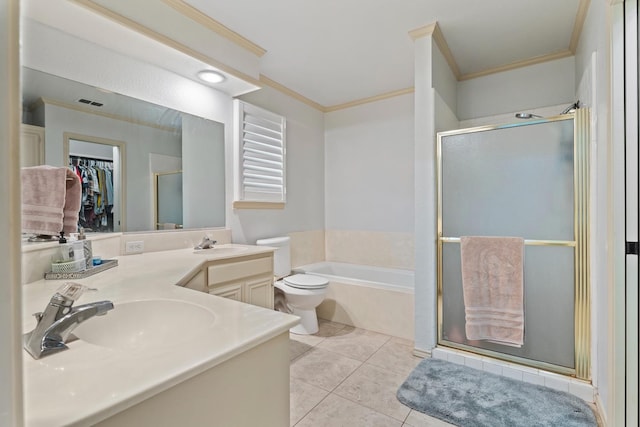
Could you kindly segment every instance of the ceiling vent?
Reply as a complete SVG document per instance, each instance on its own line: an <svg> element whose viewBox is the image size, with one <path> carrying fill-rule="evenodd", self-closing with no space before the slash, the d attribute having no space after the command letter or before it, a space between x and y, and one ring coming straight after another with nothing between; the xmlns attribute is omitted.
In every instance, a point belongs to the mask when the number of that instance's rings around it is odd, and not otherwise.
<svg viewBox="0 0 640 427"><path fill-rule="evenodd" d="M98 102L82 98L78 100L78 102L98 107L101 107L105 104Z"/></svg>

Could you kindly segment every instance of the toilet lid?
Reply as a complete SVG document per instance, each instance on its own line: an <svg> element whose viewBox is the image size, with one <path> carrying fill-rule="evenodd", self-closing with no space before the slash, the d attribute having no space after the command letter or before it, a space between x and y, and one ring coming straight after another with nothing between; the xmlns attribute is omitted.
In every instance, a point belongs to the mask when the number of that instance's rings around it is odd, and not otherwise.
<svg viewBox="0 0 640 427"><path fill-rule="evenodd" d="M328 283L327 279L319 276L303 274L297 274L284 278L284 282L289 286L296 288L303 289L317 289L326 287Z"/></svg>

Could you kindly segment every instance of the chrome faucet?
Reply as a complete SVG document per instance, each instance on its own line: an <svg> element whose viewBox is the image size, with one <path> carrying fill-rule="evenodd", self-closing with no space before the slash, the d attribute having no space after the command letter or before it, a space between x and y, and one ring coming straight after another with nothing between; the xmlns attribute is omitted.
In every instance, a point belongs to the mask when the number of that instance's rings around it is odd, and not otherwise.
<svg viewBox="0 0 640 427"><path fill-rule="evenodd" d="M36 359L67 349L66 341L73 330L81 323L95 316L103 315L115 307L111 301L100 301L73 307L74 300L59 293L55 293L43 312L34 313L37 320L37 324L34 330L23 335L23 345L30 355Z"/></svg>
<svg viewBox="0 0 640 427"><path fill-rule="evenodd" d="M199 245L198 245L193 248L197 250L204 249L212 249L217 242L217 241L211 239L207 236L205 235Z"/></svg>

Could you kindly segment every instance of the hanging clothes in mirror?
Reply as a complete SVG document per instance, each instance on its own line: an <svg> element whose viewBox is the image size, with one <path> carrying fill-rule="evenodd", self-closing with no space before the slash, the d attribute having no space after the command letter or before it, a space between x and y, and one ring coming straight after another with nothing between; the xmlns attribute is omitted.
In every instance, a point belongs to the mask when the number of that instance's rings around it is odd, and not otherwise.
<svg viewBox="0 0 640 427"><path fill-rule="evenodd" d="M76 156L69 156L69 168L79 176L82 183L82 204L79 214L79 225L88 231L103 232L114 232L113 213L114 194L113 189L113 161L100 159Z"/></svg>

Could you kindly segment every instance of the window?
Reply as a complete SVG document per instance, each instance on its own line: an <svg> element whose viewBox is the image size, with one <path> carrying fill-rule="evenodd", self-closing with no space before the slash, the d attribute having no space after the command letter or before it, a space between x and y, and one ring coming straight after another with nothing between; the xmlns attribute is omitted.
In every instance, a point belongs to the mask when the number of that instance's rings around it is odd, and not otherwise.
<svg viewBox="0 0 640 427"><path fill-rule="evenodd" d="M286 156L285 139L286 122L284 117L239 100L234 100L234 189L235 195L233 208L258 209L266 208L275 209L283 209L286 200L285 161Z"/></svg>

